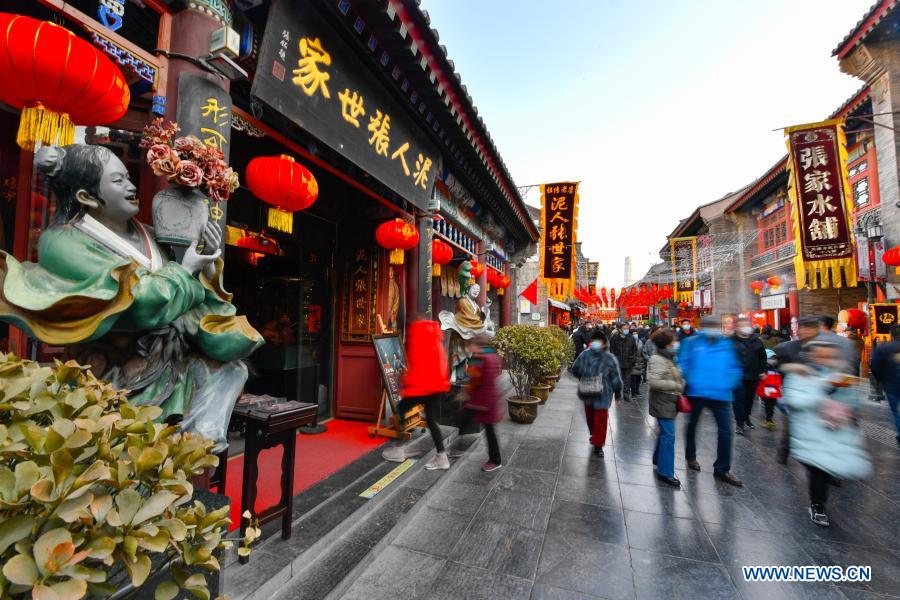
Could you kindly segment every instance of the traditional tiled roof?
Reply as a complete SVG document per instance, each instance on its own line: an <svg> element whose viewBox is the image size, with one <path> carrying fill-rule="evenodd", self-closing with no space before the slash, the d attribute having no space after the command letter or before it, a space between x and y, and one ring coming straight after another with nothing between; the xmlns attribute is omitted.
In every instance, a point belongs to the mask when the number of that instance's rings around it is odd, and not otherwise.
<svg viewBox="0 0 900 600"><path fill-rule="evenodd" d="M746 187L744 191L736 197L726 209L726 212L730 213L740 209L755 199L757 195L780 176L787 174L787 164L788 156L785 155L759 178Z"/></svg>
<svg viewBox="0 0 900 600"><path fill-rule="evenodd" d="M454 64L447 55L447 49L439 43L439 32L431 27L428 13L420 9L418 0L387 0L376 2L361 0L321 0L328 2L356 36L374 62L408 101L416 114L424 121L425 126L440 143L444 155L452 163L454 172L480 201L487 205L518 238L536 240L538 233L520 194Z"/></svg>
<svg viewBox="0 0 900 600"><path fill-rule="evenodd" d="M849 115L859 108L870 96L870 86L865 85L849 98L837 109L829 116L829 119L833 119L845 117Z"/></svg>
<svg viewBox="0 0 900 600"><path fill-rule="evenodd" d="M746 188L746 186L734 192L730 192L715 200L702 205L695 209L693 213L688 217L680 221L678 226L669 234L668 238L677 237L685 234L695 225L700 225L724 213L726 209L736 196L740 195Z"/></svg>
<svg viewBox="0 0 900 600"><path fill-rule="evenodd" d="M858 44L862 43L869 34L894 8L897 4L897 0L878 0L868 11L832 52L832 55L841 59L848 55Z"/></svg>

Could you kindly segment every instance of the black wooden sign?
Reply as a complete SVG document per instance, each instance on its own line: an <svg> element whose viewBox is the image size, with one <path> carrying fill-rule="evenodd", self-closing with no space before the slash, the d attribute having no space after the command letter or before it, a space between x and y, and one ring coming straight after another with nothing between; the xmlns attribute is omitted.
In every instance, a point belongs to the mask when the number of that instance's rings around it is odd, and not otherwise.
<svg viewBox="0 0 900 600"><path fill-rule="evenodd" d="M411 116L392 98L332 27L309 2L273 0L252 88L252 94L375 177L422 210L427 210L436 174L441 172L439 152L424 137Z"/></svg>

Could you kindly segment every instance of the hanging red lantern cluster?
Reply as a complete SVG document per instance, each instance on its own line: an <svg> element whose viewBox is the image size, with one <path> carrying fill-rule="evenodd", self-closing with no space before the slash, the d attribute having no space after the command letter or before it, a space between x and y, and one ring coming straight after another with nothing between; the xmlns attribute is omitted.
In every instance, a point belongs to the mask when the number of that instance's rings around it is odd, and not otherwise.
<svg viewBox="0 0 900 600"><path fill-rule="evenodd" d="M440 276L441 272L441 265L447 264L453 259L453 250L451 246L439 239L432 239L432 253L433 275L436 276Z"/></svg>
<svg viewBox="0 0 900 600"><path fill-rule="evenodd" d="M391 250L389 263L393 265L399 265L404 263L404 252L413 248L419 243L419 234L415 227L411 224L399 218L396 218L383 223L376 229L376 240L379 245L386 249Z"/></svg>
<svg viewBox="0 0 900 600"><path fill-rule="evenodd" d="M885 264L891 266L895 267L895 272L900 275L900 246L896 246L887 250L883 255L883 260Z"/></svg>
<svg viewBox="0 0 900 600"><path fill-rule="evenodd" d="M124 115L130 102L130 93L126 80L117 66L103 53L61 26L22 15L0 13L0 97L1 101L22 112L16 141L21 148L33 152L36 143L65 145L74 143L74 125L100 125L116 121Z"/></svg>
<svg viewBox="0 0 900 600"><path fill-rule="evenodd" d="M765 283L761 281L752 281L749 286L753 291L758 296L765 287Z"/></svg>

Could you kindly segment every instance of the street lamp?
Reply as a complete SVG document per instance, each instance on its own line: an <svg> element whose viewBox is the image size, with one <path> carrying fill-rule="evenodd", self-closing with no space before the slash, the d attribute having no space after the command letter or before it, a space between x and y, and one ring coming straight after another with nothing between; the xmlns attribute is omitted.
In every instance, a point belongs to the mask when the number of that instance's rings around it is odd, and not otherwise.
<svg viewBox="0 0 900 600"><path fill-rule="evenodd" d="M858 237L869 241L875 243L879 241L883 238L883 228L880 223L875 222L868 225L864 231L861 225L857 231ZM875 265L870 263L870 275L869 279L866 283L867 297L867 310L871 316L871 305L874 301L876 297L875 288L877 284L875 280L876 272ZM883 392L878 381L870 371L869 376L869 400L873 402L884 402L884 397ZM872 339L871 349L873 354L877 346L877 341L872 334L874 324L870 324L870 335ZM864 257L871 262L872 253L869 257ZM866 247L870 247L867 243Z"/></svg>

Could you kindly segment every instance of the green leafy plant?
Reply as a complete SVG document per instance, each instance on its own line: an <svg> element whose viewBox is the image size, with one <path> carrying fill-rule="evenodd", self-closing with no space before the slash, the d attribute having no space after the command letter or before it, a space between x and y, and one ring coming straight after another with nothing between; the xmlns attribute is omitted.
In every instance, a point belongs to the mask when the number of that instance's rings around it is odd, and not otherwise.
<svg viewBox="0 0 900 600"><path fill-rule="evenodd" d="M566 331L557 326L553 326L548 329L560 345L560 354L559 356L560 368L568 368L574 362L575 354L575 348L574 343ZM559 368L552 374L558 375Z"/></svg>
<svg viewBox="0 0 900 600"><path fill-rule="evenodd" d="M193 501L191 478L216 465L212 441L153 420L161 414L159 407L130 405L124 393L97 379L87 368L70 361L49 367L0 353L0 583L0 599L30 596L36 600L76 600L86 595L107 596L119 588L110 582L119 578L141 587L155 569L167 568L172 577L155 587L156 600L171 600L183 590L202 600L210 598L205 573L218 571L220 566L213 553L232 544L223 539L229 507L208 511L201 502Z"/></svg>
<svg viewBox="0 0 900 600"><path fill-rule="evenodd" d="M510 325L500 329L494 339L494 345L498 353L506 362L509 377L518 397L524 399L529 397L531 387L539 382L541 376L556 372L560 370L561 342L546 328L530 325Z"/></svg>

